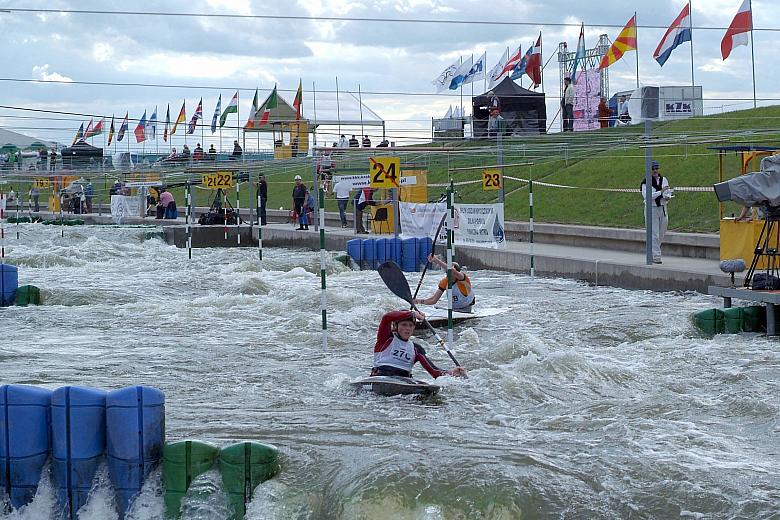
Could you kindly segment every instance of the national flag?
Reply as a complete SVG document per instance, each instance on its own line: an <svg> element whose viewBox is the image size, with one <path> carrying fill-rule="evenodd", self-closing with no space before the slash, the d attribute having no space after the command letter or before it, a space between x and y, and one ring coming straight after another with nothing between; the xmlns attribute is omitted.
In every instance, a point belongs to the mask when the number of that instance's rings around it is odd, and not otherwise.
<svg viewBox="0 0 780 520"><path fill-rule="evenodd" d="M89 135L92 130L93 120L91 117L90 119L85 130L84 131L83 138L85 139L90 136Z"/></svg>
<svg viewBox="0 0 780 520"><path fill-rule="evenodd" d="M185 108L186 104L186 100L184 100L180 112L176 120L173 125L172 129L170 133L171 137L175 133L178 125L183 124L186 120L186 113Z"/></svg>
<svg viewBox="0 0 780 520"><path fill-rule="evenodd" d="M258 125L262 126L268 123L270 115L270 110L277 108L278 104L278 97L276 85L272 92L266 100L262 107L263 112Z"/></svg>
<svg viewBox="0 0 780 520"><path fill-rule="evenodd" d="M471 55L467 60L463 61L459 66L454 72L449 87L450 90L455 90L461 86L471 68L473 64L473 58Z"/></svg>
<svg viewBox="0 0 780 520"><path fill-rule="evenodd" d="M77 131L72 143L73 144L74 144L81 139L83 139L83 132L84 126L83 121Z"/></svg>
<svg viewBox="0 0 780 520"><path fill-rule="evenodd" d="M146 110L143 115L135 129L134 132L136 138L136 142L139 143L144 142L146 139L145 129L146 123Z"/></svg>
<svg viewBox="0 0 780 520"><path fill-rule="evenodd" d="M91 129L85 132L85 138L93 137L102 133L104 128L105 122L105 118L101 118L101 120L95 125L91 127ZM91 120L90 123L91 125Z"/></svg>
<svg viewBox="0 0 780 520"><path fill-rule="evenodd" d="M123 140L128 129L128 113L127 111L124 119L120 127L117 137L117 142L121 142Z"/></svg>
<svg viewBox="0 0 780 520"><path fill-rule="evenodd" d="M221 93L220 93L216 107L213 116L211 124L211 133L213 134L216 132L217 124L218 117L220 116L221 108Z"/></svg>
<svg viewBox="0 0 780 520"><path fill-rule="evenodd" d="M584 22L581 26L581 30L578 41L578 44L572 69L571 75L570 77L573 83L576 83L576 75L577 69L580 63L584 60L586 52L585 50L584 31Z"/></svg>
<svg viewBox="0 0 780 520"><path fill-rule="evenodd" d="M599 69L604 69L610 66L620 59L627 51L636 51L637 47L637 38L636 13L627 23L602 59L599 65Z"/></svg>
<svg viewBox="0 0 780 520"><path fill-rule="evenodd" d="M220 122L219 124L220 128L224 126L227 118L230 113L237 113L238 109L238 90L234 95L229 104L225 109L220 118Z"/></svg>
<svg viewBox="0 0 780 520"><path fill-rule="evenodd" d="M164 131L164 137L163 135L164 142L167 142L169 136L170 114L170 108L168 103L166 111L166 115Z"/></svg>
<svg viewBox="0 0 780 520"><path fill-rule="evenodd" d="M259 106L258 107L259 102L258 95L258 91L257 88L252 102L252 108L251 106L249 117L245 126L245 129L249 129L257 127L257 121L256 117Z"/></svg>
<svg viewBox="0 0 780 520"><path fill-rule="evenodd" d="M111 147L110 146L112 143L115 132L114 118L113 114L112 117L108 135L108 141L107 146Z"/></svg>
<svg viewBox="0 0 780 520"><path fill-rule="evenodd" d="M683 43L692 41L692 33L690 13L690 4L685 4L683 9L664 34L653 54L653 58L662 66L666 63L673 50Z"/></svg>
<svg viewBox="0 0 780 520"><path fill-rule="evenodd" d="M753 30L752 19L751 0L744 0L724 36L721 43L721 50L723 60L727 59L733 49L737 46L748 45L748 37L747 33Z"/></svg>
<svg viewBox="0 0 780 520"><path fill-rule="evenodd" d="M466 76L462 83L463 85L471 83L478 80L484 79L485 75L486 61L486 53L483 54L478 61L473 63Z"/></svg>
<svg viewBox="0 0 780 520"><path fill-rule="evenodd" d="M508 59L509 55L509 48L507 48L499 60L493 68L488 72L489 84L489 88L492 89L495 84L502 75L502 71Z"/></svg>
<svg viewBox="0 0 780 520"><path fill-rule="evenodd" d="M448 89L455 71L460 65L460 59L451 65L444 69L431 83L436 86L437 93Z"/></svg>
<svg viewBox="0 0 780 520"><path fill-rule="evenodd" d="M522 59L523 55L521 47L518 47L516 51L509 57L500 73L501 76L505 73L511 72L515 67Z"/></svg>
<svg viewBox="0 0 780 520"><path fill-rule="evenodd" d="M202 98L201 98L195 112L190 120L188 128L186 134L193 134L195 130L197 125L197 121L203 117L202 110Z"/></svg>
<svg viewBox="0 0 780 520"><path fill-rule="evenodd" d="M534 46L531 54L526 63L526 73L533 82L535 87L542 83L542 56L541 52L542 42L542 37L541 32Z"/></svg>
<svg viewBox="0 0 780 520"><path fill-rule="evenodd" d="M527 63L533 51L533 45L528 48L525 54L522 58L519 63L516 64L510 76L510 78L514 80L520 78L526 73Z"/></svg>
<svg viewBox="0 0 780 520"><path fill-rule="evenodd" d="M155 107L154 111L150 118L148 123L145 128L145 132L147 139L151 140L156 139L157 112L157 107Z"/></svg>
<svg viewBox="0 0 780 520"><path fill-rule="evenodd" d="M294 100L293 105L296 111L296 123L300 120L302 104L302 84L300 79L299 81L299 86Z"/></svg>

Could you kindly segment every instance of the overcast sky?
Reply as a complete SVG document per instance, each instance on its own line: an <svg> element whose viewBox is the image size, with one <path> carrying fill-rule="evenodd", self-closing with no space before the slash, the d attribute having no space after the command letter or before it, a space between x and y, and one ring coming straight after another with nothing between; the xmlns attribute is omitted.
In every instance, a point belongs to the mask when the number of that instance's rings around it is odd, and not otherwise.
<svg viewBox="0 0 780 520"><path fill-rule="evenodd" d="M585 23L586 47L594 47L601 33L615 39L621 27L633 15L632 4L637 9L640 80L645 85L690 85L690 44L679 47L662 69L651 56L665 29L642 28L641 25L668 26L686 2L679 0L577 2L558 0L523 2L516 0L303 0L284 2L237 0L170 0L163 3L105 1L31 0L24 2L0 0L0 8L86 9L212 13L397 18L433 20L428 23L325 21L73 14L0 13L2 78L181 85L175 88L0 82L2 105L121 117L128 111L132 120L157 107L159 120L164 120L168 102L174 119L186 97L189 117L202 96L204 117L209 124L219 93L224 107L237 88L241 88L241 124L245 122L255 87L260 87L262 100L276 83L291 104L300 78L303 83L307 116L313 117L312 85L316 85L319 118L337 115L323 92L334 90L337 75L340 90L362 91L363 101L386 121L389 138L403 143L409 135L430 135L430 119L461 103L458 93L436 95L431 82L450 62L487 51L488 70L508 46L528 48L542 30L545 63L554 53L560 41L575 49L580 21ZM720 56L720 41L742 0L693 0L693 26L721 28L694 30L695 81L704 88L705 113L752 107L750 47L738 47L725 63ZM0 110L1 127L68 144L83 118ZM780 84L774 71L780 31L755 31L756 89L762 104L774 104L780 96ZM635 53L630 53L610 68L610 92L631 88L635 85ZM775 1L753 0L755 28L780 28L780 12ZM557 58L553 57L544 73L549 118L557 111L559 76ZM524 21L538 25L444 24L435 20ZM356 103L344 102L342 117L359 116ZM224 147L236 136L234 130L223 134ZM472 86L463 88L463 101L467 108ZM380 129L365 129L377 142ZM483 82L476 83L474 93L484 92ZM346 133L358 133L360 128L345 128Z"/></svg>

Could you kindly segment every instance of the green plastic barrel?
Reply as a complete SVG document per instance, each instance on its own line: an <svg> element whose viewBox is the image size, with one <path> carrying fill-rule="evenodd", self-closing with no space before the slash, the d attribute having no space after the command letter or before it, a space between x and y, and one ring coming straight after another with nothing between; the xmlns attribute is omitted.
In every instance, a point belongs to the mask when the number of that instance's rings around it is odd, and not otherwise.
<svg viewBox="0 0 780 520"><path fill-rule="evenodd" d="M743 307L743 332L766 332L766 308L761 305L755 305L753 306L749 306Z"/></svg>
<svg viewBox="0 0 780 520"><path fill-rule="evenodd" d="M19 286L16 293L15 306L40 305L42 301L39 287L30 285Z"/></svg>
<svg viewBox="0 0 780 520"><path fill-rule="evenodd" d="M243 519L246 511L246 504L251 501L253 492L257 485L275 476L280 470L278 459L278 450L275 446L254 442L241 442L224 447L221 451L219 458L219 468L222 475L224 488L234 512L232 519Z"/></svg>
<svg viewBox="0 0 780 520"><path fill-rule="evenodd" d="M724 320L724 332L730 334L737 334L743 331L743 307L732 307L722 309Z"/></svg>
<svg viewBox="0 0 780 520"><path fill-rule="evenodd" d="M166 514L169 518L178 518L180 513L181 501L193 480L211 468L217 460L219 455L219 448L209 443L190 440L184 440L165 445L163 456L163 479L165 487L165 500Z"/></svg>
<svg viewBox="0 0 780 520"><path fill-rule="evenodd" d="M721 309L708 309L706 310L697 312L693 316L693 322L696 327L704 333L713 335L724 332L725 328L725 318Z"/></svg>

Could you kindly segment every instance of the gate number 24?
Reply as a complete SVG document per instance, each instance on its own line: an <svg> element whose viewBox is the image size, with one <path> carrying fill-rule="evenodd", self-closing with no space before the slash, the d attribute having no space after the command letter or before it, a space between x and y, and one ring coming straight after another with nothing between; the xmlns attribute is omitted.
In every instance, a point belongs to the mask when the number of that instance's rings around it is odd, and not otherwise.
<svg viewBox="0 0 780 520"><path fill-rule="evenodd" d="M396 188L400 187L401 170L399 157L378 157L369 159L370 169L370 188Z"/></svg>

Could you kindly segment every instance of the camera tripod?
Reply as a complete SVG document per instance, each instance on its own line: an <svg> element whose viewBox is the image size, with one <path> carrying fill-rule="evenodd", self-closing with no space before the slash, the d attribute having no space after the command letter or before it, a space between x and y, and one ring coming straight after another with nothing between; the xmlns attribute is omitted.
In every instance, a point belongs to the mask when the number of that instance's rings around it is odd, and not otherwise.
<svg viewBox="0 0 780 520"><path fill-rule="evenodd" d="M771 281L773 276L780 278L780 260L777 259L780 254L780 207L775 207L765 206L766 218L755 247L753 259L745 277L744 285L747 289L753 286L753 279L759 263L762 258L764 261L766 277L767 289L775 289L774 285Z"/></svg>

